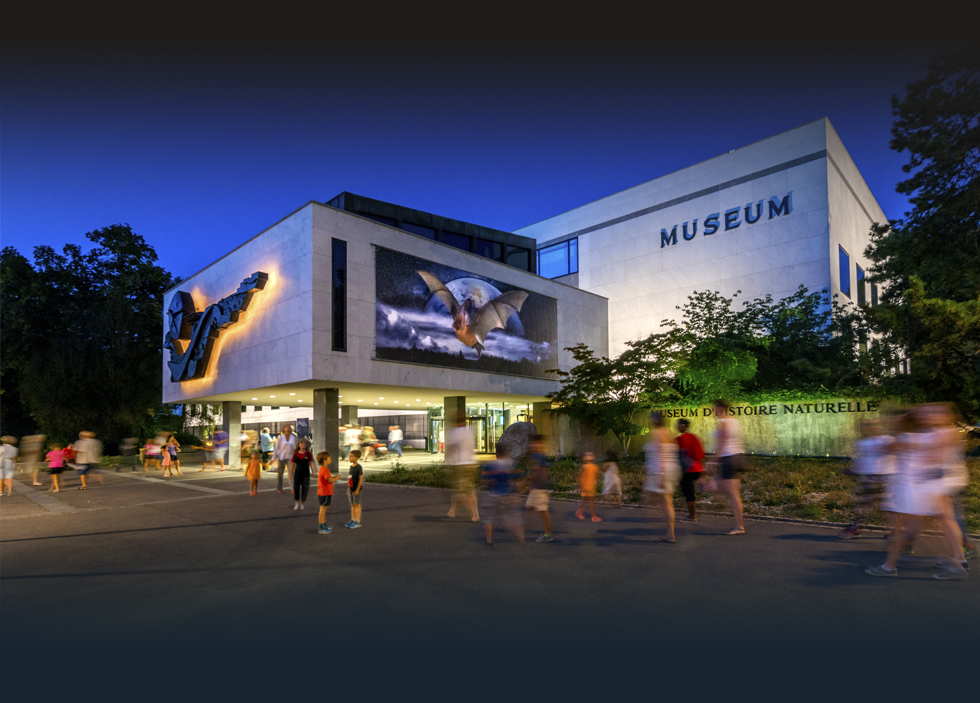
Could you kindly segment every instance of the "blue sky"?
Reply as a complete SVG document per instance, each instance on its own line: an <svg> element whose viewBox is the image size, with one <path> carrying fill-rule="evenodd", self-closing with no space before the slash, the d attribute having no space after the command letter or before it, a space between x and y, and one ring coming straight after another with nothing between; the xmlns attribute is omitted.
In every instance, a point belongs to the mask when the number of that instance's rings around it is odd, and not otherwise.
<svg viewBox="0 0 980 703"><path fill-rule="evenodd" d="M890 151L890 97L921 76L938 48L864 49L854 46L644 46L618 47L443 46L388 48L350 45L333 49L210 49L158 46L141 49L59 49L22 47L4 50L0 111L0 242L29 256L37 244L84 243L86 231L127 222L156 248L162 264L176 275L190 275L310 200L327 200L343 190L509 231L824 116L828 116L888 217L901 217L908 204L893 190L908 156Z"/></svg>

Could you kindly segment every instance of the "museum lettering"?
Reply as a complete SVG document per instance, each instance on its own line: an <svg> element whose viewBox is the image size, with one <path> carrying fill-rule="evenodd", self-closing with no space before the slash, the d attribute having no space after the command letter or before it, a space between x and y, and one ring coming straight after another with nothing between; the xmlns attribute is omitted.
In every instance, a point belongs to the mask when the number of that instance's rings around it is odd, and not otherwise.
<svg viewBox="0 0 980 703"><path fill-rule="evenodd" d="M782 198L774 196L767 201L760 200L755 203L748 203L743 207L735 207L722 212L713 213L704 218L702 236L712 236L722 229L726 231L737 229L743 225L751 225L761 220L767 214L766 220L792 213L792 190ZM661 248L678 244L678 227L680 227L680 236L685 241L691 241L698 233L698 218L672 227L669 233L666 229L661 229Z"/></svg>
<svg viewBox="0 0 980 703"><path fill-rule="evenodd" d="M872 401L830 401L826 402L802 403L780 403L734 406L729 410L733 416L764 416L781 415L834 414L877 412L879 408L879 403ZM680 418L709 417L714 413L711 407L704 408L682 408L664 409L660 411L665 418Z"/></svg>

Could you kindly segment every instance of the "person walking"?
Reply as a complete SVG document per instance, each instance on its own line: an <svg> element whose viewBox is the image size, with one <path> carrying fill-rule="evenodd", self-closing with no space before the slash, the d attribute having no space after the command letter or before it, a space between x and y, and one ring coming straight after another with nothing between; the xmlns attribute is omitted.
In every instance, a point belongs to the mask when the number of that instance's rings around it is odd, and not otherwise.
<svg viewBox="0 0 980 703"><path fill-rule="evenodd" d="M229 434L223 430L217 430L214 434L214 457L215 463L219 466L218 471L225 471L226 463L230 464L230 457L227 455L229 447Z"/></svg>
<svg viewBox="0 0 980 703"><path fill-rule="evenodd" d="M622 482L618 466L618 456L614 450L607 450L603 467L603 482L602 495L616 496L617 507L622 508Z"/></svg>
<svg viewBox="0 0 980 703"><path fill-rule="evenodd" d="M466 506L471 513L471 521L476 523L480 520L476 492L476 482L478 470L472 432L463 424L450 430L449 442L445 454L445 463L452 473L454 489L447 517L455 518L457 507L461 505Z"/></svg>
<svg viewBox="0 0 980 703"><path fill-rule="evenodd" d="M0 479L2 479L2 488L0 488L0 495L12 496L13 481L16 470L16 459L18 454L17 443L17 438L10 436L0 437L0 447Z"/></svg>
<svg viewBox="0 0 980 703"><path fill-rule="evenodd" d="M64 453L59 443L53 443L50 450L45 457L48 462L48 466L52 479L52 486L50 490L53 492L60 492L59 479L59 475L64 471Z"/></svg>
<svg viewBox="0 0 980 703"><path fill-rule="evenodd" d="M177 440L175 435L171 434L168 439L166 447L167 452L170 454L170 462L172 467L171 474L172 475L173 470L176 470L178 476L181 476L180 465L178 454L181 451L179 442Z"/></svg>
<svg viewBox="0 0 980 703"><path fill-rule="evenodd" d="M101 456L101 443L95 437L95 433L88 431L79 432L79 440L74 443L74 448L76 452L77 472L80 477L81 485L80 490L87 490L87 475L89 471L93 471L98 468Z"/></svg>
<svg viewBox="0 0 980 703"><path fill-rule="evenodd" d="M531 440L529 458L530 468L530 489L527 501L525 505L526 510L536 512L541 518L545 532L534 541L541 543L549 543L554 541L551 532L551 522L549 510L550 493L549 488L549 480L550 468L548 459L544 454L544 437L537 433Z"/></svg>
<svg viewBox="0 0 980 703"><path fill-rule="evenodd" d="M377 437L372 426L365 426L362 430L361 444L362 452L362 457L364 464L368 461L377 460L377 451L376 453Z"/></svg>
<svg viewBox="0 0 980 703"><path fill-rule="evenodd" d="M690 421L682 418L676 423L679 434L675 439L678 446L678 457L682 473L680 484L687 504L688 516L679 518L681 522L697 523L696 508L696 483L703 475L703 462L706 456L702 445L697 436L689 432Z"/></svg>
<svg viewBox="0 0 980 703"><path fill-rule="evenodd" d="M660 503L665 513L666 527L666 535L657 539L672 544L676 542L674 519L673 495L680 472L678 457L678 448L660 412L655 412L651 414L652 426L645 448L646 466L646 476L643 488L648 501L653 504Z"/></svg>
<svg viewBox="0 0 980 703"><path fill-rule="evenodd" d="M703 485L703 489L709 491L719 491L725 494L734 517L735 526L724 534L731 536L745 534L742 502L740 494L740 477L746 468L740 423L731 416L730 405L727 401L719 399L714 404L713 411L718 418L718 426L714 440L715 452L709 464L715 468L716 474L714 478Z"/></svg>
<svg viewBox="0 0 980 703"><path fill-rule="evenodd" d="M512 483L517 474L512 460L504 446L498 443L496 459L483 465L482 480L487 489L484 493L484 503L481 510L487 548L493 548L493 530L495 525L509 527L515 534L521 543L525 544L523 522L519 514L519 498L513 495Z"/></svg>
<svg viewBox="0 0 980 703"><path fill-rule="evenodd" d="M151 463L155 465L155 470L162 470L161 463L161 448L155 437L147 440L144 449L144 471L148 471Z"/></svg>
<svg viewBox="0 0 980 703"><path fill-rule="evenodd" d="M305 501L309 492L311 473L311 464L313 460L308 441L304 439L298 441L298 446L291 459L291 471L292 491L295 499L294 510L305 509Z"/></svg>
<svg viewBox="0 0 980 703"><path fill-rule="evenodd" d="M297 439L292 433L292 426L286 425L276 442L273 454L274 459L277 463L278 489L278 494L283 495L283 474L287 467L291 464L293 455L297 447Z"/></svg>
<svg viewBox="0 0 980 703"><path fill-rule="evenodd" d="M403 440L403 433L398 424L389 427L388 441L389 457L394 453L397 453L398 457L403 457L401 443Z"/></svg>
<svg viewBox="0 0 980 703"><path fill-rule="evenodd" d="M579 487L582 500L578 509L575 514L578 519L585 519L583 511L587 505L590 510L592 522L601 522L602 518L598 517L595 510L596 484L598 476L598 467L595 463L594 455L590 452L584 452L579 475Z"/></svg>
<svg viewBox="0 0 980 703"><path fill-rule="evenodd" d="M855 443L850 472L856 479L854 495L854 521L838 535L843 539L854 539L860 535L862 524L866 522L873 511L882 505L886 489L895 471L895 457L892 451L895 439L881 431L881 424L873 420L862 420L859 424L860 437Z"/></svg>
<svg viewBox="0 0 980 703"><path fill-rule="evenodd" d="M270 433L269 428L265 427L262 431L260 438L261 460L262 469L268 471L269 469L269 464L274 448L274 441Z"/></svg>
<svg viewBox="0 0 980 703"><path fill-rule="evenodd" d="M42 484L38 480L38 475L43 464L42 460L45 435L29 435L21 438L20 443L20 463L28 469L31 473L33 486L41 486Z"/></svg>

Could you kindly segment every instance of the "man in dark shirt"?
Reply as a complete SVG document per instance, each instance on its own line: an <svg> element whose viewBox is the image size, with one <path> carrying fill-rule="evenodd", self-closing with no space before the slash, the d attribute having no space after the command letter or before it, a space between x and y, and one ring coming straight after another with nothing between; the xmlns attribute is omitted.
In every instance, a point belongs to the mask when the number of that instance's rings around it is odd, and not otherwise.
<svg viewBox="0 0 980 703"><path fill-rule="evenodd" d="M550 526L549 501L549 461L543 453L543 435L537 434L532 439L529 456L530 464L531 483L528 498L525 506L527 510L537 512L541 517L544 527L544 534L538 537L535 541L540 543L553 542Z"/></svg>
<svg viewBox="0 0 980 703"><path fill-rule="evenodd" d="M361 527L361 497L360 495L363 483L363 469L359 462L361 455L360 450L352 450L349 455L350 465L348 483L348 495L351 507L351 521L344 526L353 529Z"/></svg>

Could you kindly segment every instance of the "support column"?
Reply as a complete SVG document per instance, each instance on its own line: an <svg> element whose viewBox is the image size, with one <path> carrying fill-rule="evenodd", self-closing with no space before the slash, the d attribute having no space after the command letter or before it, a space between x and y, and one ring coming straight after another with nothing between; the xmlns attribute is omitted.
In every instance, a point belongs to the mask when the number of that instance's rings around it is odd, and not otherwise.
<svg viewBox="0 0 980 703"><path fill-rule="evenodd" d="M466 400L465 396L451 396L444 397L443 412L446 434L450 429L461 426L465 426L466 418Z"/></svg>
<svg viewBox="0 0 980 703"><path fill-rule="evenodd" d="M354 405L344 405L340 407L340 412L339 423L342 425L348 425L348 426L356 424L358 420L358 406Z"/></svg>
<svg viewBox="0 0 980 703"><path fill-rule="evenodd" d="M225 465L229 468L241 466L241 411L242 403L238 401L227 401L222 403L222 429L228 436L228 454Z"/></svg>
<svg viewBox="0 0 980 703"><path fill-rule="evenodd" d="M532 421L536 429L536 432L544 437L544 442L547 453L554 454L557 446L557 425L551 411L552 403L551 401L533 403L532 408Z"/></svg>
<svg viewBox="0 0 980 703"><path fill-rule="evenodd" d="M313 450L314 456L323 450L329 452L332 458L331 471L335 473L339 471L340 449L338 403L338 388L313 389L313 415L311 428L313 435Z"/></svg>

